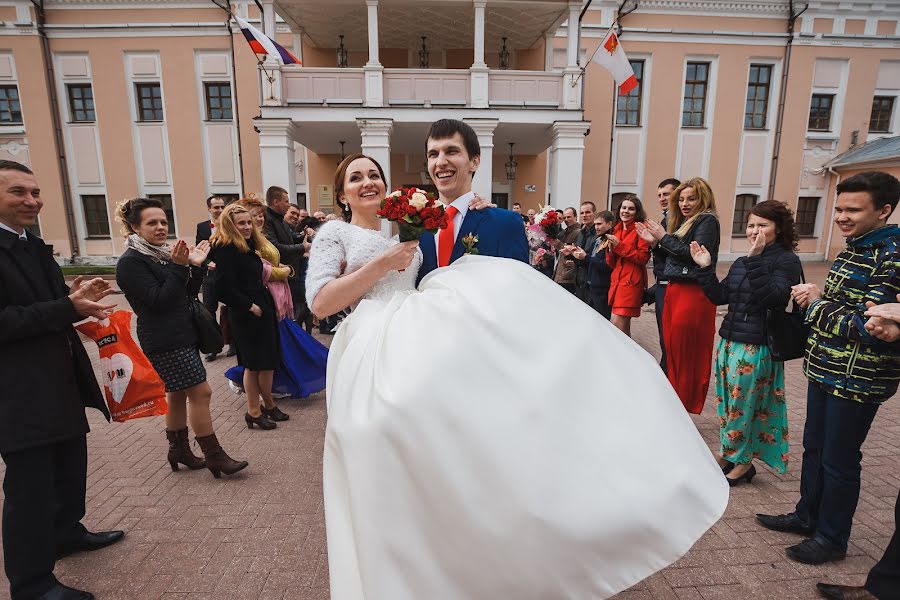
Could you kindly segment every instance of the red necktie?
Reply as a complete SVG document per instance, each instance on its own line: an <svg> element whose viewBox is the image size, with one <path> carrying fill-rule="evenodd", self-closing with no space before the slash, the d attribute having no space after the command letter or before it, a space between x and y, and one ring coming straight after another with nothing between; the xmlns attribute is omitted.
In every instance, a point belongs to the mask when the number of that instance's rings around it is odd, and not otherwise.
<svg viewBox="0 0 900 600"><path fill-rule="evenodd" d="M445 211L448 223L445 229L439 230L438 236L438 266L443 267L449 265L455 241L455 237L454 218L459 211L455 207L449 206Z"/></svg>

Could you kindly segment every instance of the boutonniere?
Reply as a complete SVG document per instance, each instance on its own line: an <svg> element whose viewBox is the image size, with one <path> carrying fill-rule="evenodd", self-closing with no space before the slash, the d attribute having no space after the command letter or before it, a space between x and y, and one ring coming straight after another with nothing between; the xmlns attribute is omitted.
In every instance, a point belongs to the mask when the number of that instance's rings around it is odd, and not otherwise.
<svg viewBox="0 0 900 600"><path fill-rule="evenodd" d="M464 254L471 254L475 255L479 254L477 246L479 240L478 236L471 233L463 237L462 242L465 249Z"/></svg>

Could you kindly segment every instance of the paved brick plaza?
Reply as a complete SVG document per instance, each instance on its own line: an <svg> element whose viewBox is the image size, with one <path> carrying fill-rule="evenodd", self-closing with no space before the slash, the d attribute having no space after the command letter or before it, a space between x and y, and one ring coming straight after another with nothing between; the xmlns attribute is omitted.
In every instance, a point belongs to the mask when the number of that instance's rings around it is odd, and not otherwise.
<svg viewBox="0 0 900 600"><path fill-rule="evenodd" d="M219 438L232 457L249 460L251 466L238 476L215 481L207 470L172 472L165 460L166 444L162 417L108 425L96 411L88 411L93 431L89 436L88 513L84 523L92 530L122 528L128 533L121 543L97 552L68 557L57 564L56 574L64 583L92 591L99 599L280 599L315 600L328 598L328 574L321 483L322 442L325 420L324 392L307 399L280 402L292 418L274 431L248 430L243 420L244 398L229 392L222 373L235 360L221 358L207 367L214 391L213 413ZM858 585L885 548L894 527L893 510L900 482L894 459L900 452L900 407L895 398L879 411L864 449L863 486L847 560L820 568L788 561L782 549L800 538L763 530L752 518L757 511L789 512L797 498L806 383L797 360L786 368L791 436L791 463L788 474L779 477L757 462L760 473L752 485L735 488L725 516L679 562L616 597L621 600L817 598L814 582L824 580ZM646 312L633 323L635 340L658 357L654 314ZM704 414L693 418L710 446L717 444L715 405L710 392ZM826 265L806 265L807 280L822 283ZM8 599L8 585L4 577L0 582L0 599ZM90 341L87 346L96 365L96 345Z"/></svg>

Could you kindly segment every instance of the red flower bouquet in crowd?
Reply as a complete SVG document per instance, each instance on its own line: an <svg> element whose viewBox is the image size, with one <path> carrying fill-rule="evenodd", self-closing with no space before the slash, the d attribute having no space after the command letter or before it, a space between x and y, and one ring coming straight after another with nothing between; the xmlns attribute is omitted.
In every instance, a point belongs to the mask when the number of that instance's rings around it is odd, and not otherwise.
<svg viewBox="0 0 900 600"><path fill-rule="evenodd" d="M546 234L550 238L558 239L562 231L562 222L559 214L554 210L548 210L539 221L536 220L541 228Z"/></svg>
<svg viewBox="0 0 900 600"><path fill-rule="evenodd" d="M400 242L418 240L424 232L435 233L439 230L447 227L447 219L443 205L437 203L433 194L417 188L401 188L391 194L382 201L381 208L377 212L378 216L398 224Z"/></svg>

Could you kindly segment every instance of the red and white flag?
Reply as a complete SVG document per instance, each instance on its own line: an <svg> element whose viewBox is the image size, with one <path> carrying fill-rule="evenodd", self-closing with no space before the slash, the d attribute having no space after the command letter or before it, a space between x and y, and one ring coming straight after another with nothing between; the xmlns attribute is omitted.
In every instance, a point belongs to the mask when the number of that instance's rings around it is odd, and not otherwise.
<svg viewBox="0 0 900 600"><path fill-rule="evenodd" d="M611 73L618 87L620 96L627 94L638 85L634 72L622 46L613 28L612 27L591 59Z"/></svg>

